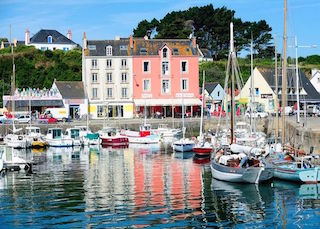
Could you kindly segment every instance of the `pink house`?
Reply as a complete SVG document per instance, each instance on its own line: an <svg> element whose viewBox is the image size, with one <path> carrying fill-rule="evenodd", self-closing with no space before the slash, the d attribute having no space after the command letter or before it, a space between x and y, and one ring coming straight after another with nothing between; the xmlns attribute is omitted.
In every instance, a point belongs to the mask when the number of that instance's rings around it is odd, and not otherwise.
<svg viewBox="0 0 320 229"><path fill-rule="evenodd" d="M184 102L185 110L188 115L193 115L199 112L199 107L201 104L199 97L199 75L198 50L195 38L191 39L157 39L135 38L130 37L129 44L132 51L133 73L133 95L134 105L136 114L140 114L144 112L144 107L147 107L147 112L148 116L160 113L164 116L172 116L173 113L181 116L182 99Z"/></svg>

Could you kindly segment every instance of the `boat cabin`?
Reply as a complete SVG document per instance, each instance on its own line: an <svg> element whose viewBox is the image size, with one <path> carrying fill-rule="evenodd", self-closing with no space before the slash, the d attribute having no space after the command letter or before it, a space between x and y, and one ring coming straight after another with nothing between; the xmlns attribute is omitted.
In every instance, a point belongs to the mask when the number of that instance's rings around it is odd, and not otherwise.
<svg viewBox="0 0 320 229"><path fill-rule="evenodd" d="M49 130L48 128L47 138L50 139L61 139L62 137L62 129L60 128L50 128Z"/></svg>
<svg viewBox="0 0 320 229"><path fill-rule="evenodd" d="M80 138L80 129L78 128L68 128L66 131L66 135L71 138L73 139L77 139Z"/></svg>
<svg viewBox="0 0 320 229"><path fill-rule="evenodd" d="M151 133L151 125L149 124L143 124L145 125L141 125L140 128L140 137L142 137L149 136Z"/></svg>
<svg viewBox="0 0 320 229"><path fill-rule="evenodd" d="M26 127L26 134L30 136L37 136L41 135L40 128L38 127Z"/></svg>

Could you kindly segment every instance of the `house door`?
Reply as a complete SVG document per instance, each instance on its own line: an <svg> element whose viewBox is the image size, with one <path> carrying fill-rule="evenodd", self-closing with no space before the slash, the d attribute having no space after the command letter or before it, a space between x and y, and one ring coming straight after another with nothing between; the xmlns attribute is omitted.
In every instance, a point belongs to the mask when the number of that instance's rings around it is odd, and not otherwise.
<svg viewBox="0 0 320 229"><path fill-rule="evenodd" d="M80 117L80 109L79 105L70 105L69 108L69 112L71 119L79 119Z"/></svg>

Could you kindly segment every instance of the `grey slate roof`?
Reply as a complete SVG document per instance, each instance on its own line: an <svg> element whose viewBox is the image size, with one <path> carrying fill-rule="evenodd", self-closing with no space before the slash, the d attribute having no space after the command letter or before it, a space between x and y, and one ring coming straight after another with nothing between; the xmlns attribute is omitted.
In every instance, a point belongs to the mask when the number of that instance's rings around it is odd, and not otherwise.
<svg viewBox="0 0 320 229"><path fill-rule="evenodd" d="M219 83L215 82L212 83L210 82L206 83L205 84L205 91L206 89L208 93L211 94L216 87Z"/></svg>
<svg viewBox="0 0 320 229"><path fill-rule="evenodd" d="M300 100L302 101L313 102L320 102L320 95L316 90L307 77L304 72L299 69L299 84L300 88L302 88L306 91L307 95L300 95ZM276 86L275 75L275 71L270 69L259 69L259 70L264 78L272 89L275 91ZM296 74L295 69L291 68L287 68L287 90L296 90ZM278 91L282 90L282 70L279 70L278 75ZM296 96L294 93L291 95L287 93L287 97L288 101L296 101ZM281 99L281 93L278 98Z"/></svg>
<svg viewBox="0 0 320 229"><path fill-rule="evenodd" d="M85 95L84 91L83 82L81 81L56 81L55 83L58 89L61 94L63 99L85 99Z"/></svg>
<svg viewBox="0 0 320 229"><path fill-rule="evenodd" d="M43 29L42 29L34 35L30 40L30 43L44 43L48 44L48 39L47 41L48 36L52 36L52 44L65 44L76 45L76 43L71 40L70 40L65 36L59 32L55 30Z"/></svg>
<svg viewBox="0 0 320 229"><path fill-rule="evenodd" d="M32 107L41 107L45 106L46 107L62 107L63 105L63 101L61 100L42 100L38 99L40 100L31 100L30 102ZM29 100L16 100L15 103L15 108L18 108L29 107ZM8 108L9 106L11 109L12 105L12 101L11 100L9 101L5 101L7 102L3 105Z"/></svg>
<svg viewBox="0 0 320 229"><path fill-rule="evenodd" d="M88 40L87 43L88 52L89 56L106 56L106 47L110 45L111 47L112 45L112 56L128 56L129 54L129 39L122 39L118 40ZM120 50L120 46L127 46L127 49L125 50ZM95 49L92 48L95 47Z"/></svg>

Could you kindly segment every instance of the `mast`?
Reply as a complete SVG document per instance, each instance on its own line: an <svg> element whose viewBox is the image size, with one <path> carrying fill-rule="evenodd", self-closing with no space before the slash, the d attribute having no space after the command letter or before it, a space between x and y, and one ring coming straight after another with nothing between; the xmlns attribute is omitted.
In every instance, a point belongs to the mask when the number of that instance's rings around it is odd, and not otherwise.
<svg viewBox="0 0 320 229"><path fill-rule="evenodd" d="M276 37L276 33L275 35L275 42L274 40L275 46L275 88L276 86L275 90L276 96L275 102L276 102L275 106L276 112L276 133L275 140L276 144L278 142L279 132L279 107L278 90L278 71L277 54L277 50Z"/></svg>
<svg viewBox="0 0 320 229"><path fill-rule="evenodd" d="M233 143L234 139L234 110L235 106L234 101L234 70L235 72L234 66L235 65L231 64L231 113L231 144ZM234 54L234 50L233 33L233 24L231 21L230 26L230 46L231 62L233 62Z"/></svg>
<svg viewBox="0 0 320 229"><path fill-rule="evenodd" d="M201 113L200 128L200 134L199 132L200 138L201 140L203 136L202 128L203 130L203 118L204 102L205 102L204 97L204 92L205 76L205 70L203 70L203 76L202 91L202 98Z"/></svg>
<svg viewBox="0 0 320 229"><path fill-rule="evenodd" d="M185 113L184 110L184 100L183 89L182 84L183 78L183 74L181 71L181 80L180 85L181 89L182 105L182 126L183 140L185 139L185 133L184 118Z"/></svg>
<svg viewBox="0 0 320 229"><path fill-rule="evenodd" d="M295 43L296 59L296 87L297 103L297 122L299 125L300 121L300 108L299 91L299 77L298 60L298 51L297 36L295 36Z"/></svg>
<svg viewBox="0 0 320 229"><path fill-rule="evenodd" d="M13 132L15 132L15 100L14 95L15 97L15 61L13 52L12 35L12 29L10 24L10 42L12 58L12 65L13 67L12 72L13 70L11 81L11 87L12 105L12 122Z"/></svg>
<svg viewBox="0 0 320 229"><path fill-rule="evenodd" d="M282 79L282 144L286 143L285 142L285 116L286 98L286 87L287 67L287 56L286 52L287 46L287 27L286 22L287 18L287 0L284 0L284 26L283 45L283 67L282 72L283 70Z"/></svg>
<svg viewBox="0 0 320 229"><path fill-rule="evenodd" d="M250 95L251 96L250 103L250 124L251 134L253 133L255 128L254 127L254 120L252 116L253 116L254 99L254 90L253 67L253 37L251 32L251 73L250 88L251 86Z"/></svg>
<svg viewBox="0 0 320 229"><path fill-rule="evenodd" d="M84 85L85 97L87 101L87 111L86 120L87 132L89 129L89 101L86 83L87 78L85 77L86 75L86 66L84 50L86 40L85 33L83 37L82 54L82 60L83 82Z"/></svg>

